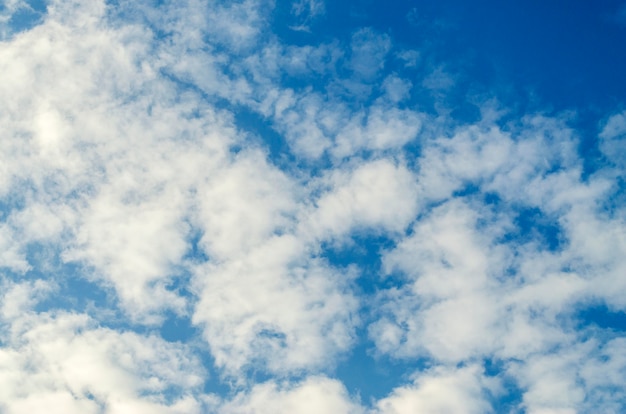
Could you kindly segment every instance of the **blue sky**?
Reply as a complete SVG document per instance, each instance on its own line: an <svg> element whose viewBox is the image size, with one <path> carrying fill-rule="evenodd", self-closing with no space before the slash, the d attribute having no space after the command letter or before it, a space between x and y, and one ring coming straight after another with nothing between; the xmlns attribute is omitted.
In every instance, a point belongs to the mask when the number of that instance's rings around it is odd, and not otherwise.
<svg viewBox="0 0 626 414"><path fill-rule="evenodd" d="M626 409L626 203L626 81L626 2L475 1L326 1L322 0L160 1L7 0L0 4L0 238L0 413L335 413L358 414L461 413L620 413Z"/></svg>

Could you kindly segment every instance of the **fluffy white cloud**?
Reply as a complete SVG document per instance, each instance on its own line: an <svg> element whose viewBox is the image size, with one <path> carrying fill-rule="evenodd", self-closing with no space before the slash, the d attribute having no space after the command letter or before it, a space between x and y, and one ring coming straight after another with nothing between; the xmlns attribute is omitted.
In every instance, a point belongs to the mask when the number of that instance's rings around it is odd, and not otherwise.
<svg viewBox="0 0 626 414"><path fill-rule="evenodd" d="M417 221L411 234L385 255L383 263L388 274L400 274L408 281L404 286L379 293L381 318L369 327L369 332L379 351L401 358L428 355L439 361L459 362L494 356L517 361L507 373L517 379L528 412L577 412L597 391L593 385L576 381L584 356L600 344L581 344L585 334L576 332L572 323L563 323L577 308L598 300L616 309L622 309L623 303L614 292L623 291L619 276L624 268L622 235L624 227L622 213L607 214L601 205L616 188L602 173L582 181L570 131L557 128L558 122L538 117L529 121L527 129L515 136L495 129L475 129L470 133L459 131L451 139L438 139L425 149L417 182L426 199L447 200ZM535 209L548 220L553 220L552 237L560 239L554 252L534 238L518 238L520 205ZM473 184L479 192L457 197L453 193ZM500 198L490 205L480 200L488 190ZM567 359L567 347L578 350ZM556 346L564 354L550 354Z"/></svg>
<svg viewBox="0 0 626 414"><path fill-rule="evenodd" d="M599 149L609 164L584 174L576 134L563 118L534 115L505 123L487 103L477 123L452 127L442 109L437 119L409 105L420 84L439 98L455 83L442 66L424 79L406 77L421 57L418 51L395 52L391 37L371 29L358 29L344 42L327 39L322 45L286 45L267 29L272 15L270 2L251 0L234 2L114 2L50 1L46 18L28 31L6 34L6 22L25 2L8 1L0 13L0 69L2 73L0 111L0 261L1 271L0 412L160 413L329 412L345 413L488 412L509 381L521 391L519 410L542 412L619 411L624 405L624 342L619 333L583 325L576 312L596 303L616 312L625 310L626 225L619 197L624 164L625 113L609 116L599 134ZM422 357L429 365L368 408L351 396L340 380L327 377L355 345L360 328L366 328L377 354L412 362ZM372 297L357 297L358 266L336 268L324 255L324 247L349 246L354 233L387 237L391 241L381 255L383 273ZM111 291L113 298L97 316L70 310L47 310L44 298L64 291L55 271ZM288 156L276 163L266 142L254 141L246 123L230 112L243 109L285 141ZM203 342L166 342L156 334L166 316L190 318ZM195 352L208 352L223 381L233 385L231 397L203 394L205 375ZM289 9L301 30L323 12L322 1L296 1ZM484 374L483 360L497 361L502 372ZM406 65L389 74L390 55ZM124 317L124 329L106 316Z"/></svg>
<svg viewBox="0 0 626 414"><path fill-rule="evenodd" d="M66 261L78 261L92 267L96 273L90 279L100 279L116 289L122 304L133 318L146 322L159 320L158 313L165 307L183 313L185 301L165 288L187 249L188 219L196 202L191 198L207 175L219 165L227 164L226 155L235 135L227 114L218 114L191 94L178 94L169 80L154 78L160 64L159 56L147 56L154 40L149 29L131 25L100 32L108 17L103 4L86 5L79 3L50 4L49 16L44 23L0 48L7 75L2 85L3 92L16 98L4 103L2 123L13 132L3 143L4 169L2 192L6 194L24 186L31 189L22 195L24 207L10 212L3 236L15 246L5 251L5 261L16 270L28 270L19 254L29 242L55 243ZM12 237L18 231L21 237Z"/></svg>
<svg viewBox="0 0 626 414"><path fill-rule="evenodd" d="M442 367L435 368L420 374L415 380L413 384L395 389L390 395L378 401L376 413L385 414L436 413L488 413L492 411L488 398L489 388L497 388L497 384L492 384L489 380L482 377L479 367L475 366L470 366L457 369L453 369Z"/></svg>
<svg viewBox="0 0 626 414"><path fill-rule="evenodd" d="M205 373L186 345L169 343L154 335L144 336L131 332L121 332L101 327L86 315L62 312L52 313L34 313L33 306L51 289L43 282L4 285L2 319L3 331L0 350L0 408L7 413L19 413L28 410L35 413L51 412L66 413L129 413L183 413L200 412L201 405L195 396L204 380Z"/></svg>
<svg viewBox="0 0 626 414"><path fill-rule="evenodd" d="M204 233L200 242L210 257L218 262L243 255L267 241L273 234L283 233L293 226L292 220L297 208L295 197L296 184L283 173L266 162L265 155L259 151L252 151L239 153L230 165L224 165L196 186L198 202L196 207L197 225Z"/></svg>
<svg viewBox="0 0 626 414"><path fill-rule="evenodd" d="M242 257L219 264L208 264L197 268L196 277L200 299L194 314L194 322L203 325L205 337L209 344L218 366L225 368L227 374L243 379L244 370L258 367L283 375L305 369L318 369L333 365L336 354L349 348L353 340L357 301L347 289L352 277L332 270L321 261L308 258L306 246L292 236L284 235L271 238Z"/></svg>
<svg viewBox="0 0 626 414"><path fill-rule="evenodd" d="M295 384L282 384L274 382L270 382L257 385L248 393L236 395L233 399L220 407L220 412L227 414L260 413L258 414L271 413L281 414L292 413L310 414L325 412L343 414L354 414L365 413L364 409L350 398L344 386L338 381L323 377L308 377L302 382Z"/></svg>
<svg viewBox="0 0 626 414"><path fill-rule="evenodd" d="M328 189L315 203L316 207L302 223L302 231L322 240L340 237L356 228L369 228L392 233L401 233L411 221L416 213L417 205L416 185L412 173L403 165L388 159L381 159L359 165L351 171L338 170L332 173L322 182L322 186Z"/></svg>
<svg viewBox="0 0 626 414"><path fill-rule="evenodd" d="M497 223L485 225L479 232L476 228L478 216L470 206L458 201L453 201L433 210L430 216L419 221L414 228L412 234L384 257L384 265L388 274L398 270L410 278L404 292L383 292L384 299L380 309L390 309L396 320L392 325L386 317L370 327L370 334L380 350L401 356L406 355L418 355L425 351L441 360L458 361L493 350L500 335L501 313L500 297L496 296L497 279L506 267L507 252L493 243L493 239L503 233L502 224ZM406 328L398 330L401 325Z"/></svg>
<svg viewBox="0 0 626 414"><path fill-rule="evenodd" d="M370 108L366 120L358 116L350 120L339 132L336 137L336 145L332 150L333 155L338 158L347 157L361 149L376 150L396 149L416 138L421 127L422 117L414 111L385 107L385 105L376 105Z"/></svg>

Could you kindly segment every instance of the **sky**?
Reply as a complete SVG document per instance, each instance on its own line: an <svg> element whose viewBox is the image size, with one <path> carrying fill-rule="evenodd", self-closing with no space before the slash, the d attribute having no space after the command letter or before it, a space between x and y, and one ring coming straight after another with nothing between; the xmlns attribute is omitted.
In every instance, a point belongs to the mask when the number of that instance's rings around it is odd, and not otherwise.
<svg viewBox="0 0 626 414"><path fill-rule="evenodd" d="M93 414L270 414L621 413L626 411L626 55L626 4L623 0L573 1L277 0L3 0L0 7L0 413Z"/></svg>

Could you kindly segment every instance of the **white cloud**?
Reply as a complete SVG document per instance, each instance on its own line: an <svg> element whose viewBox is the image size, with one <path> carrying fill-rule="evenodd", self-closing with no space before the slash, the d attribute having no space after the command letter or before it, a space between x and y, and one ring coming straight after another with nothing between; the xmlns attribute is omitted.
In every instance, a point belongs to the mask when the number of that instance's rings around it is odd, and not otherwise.
<svg viewBox="0 0 626 414"><path fill-rule="evenodd" d="M395 75L389 75L383 82L382 86L388 97L392 102L397 103L407 99L410 95L412 84L409 80L403 79Z"/></svg>
<svg viewBox="0 0 626 414"><path fill-rule="evenodd" d="M325 0L298 0L293 2L291 9L292 15L296 18L296 23L290 27L292 30L309 32L311 30L309 26L315 19L325 14Z"/></svg>
<svg viewBox="0 0 626 414"><path fill-rule="evenodd" d="M286 140L294 153L298 156L310 159L319 159L332 146L332 138L341 121L340 117L345 111L342 105L330 104L330 107L318 94L306 93L297 95L291 90L282 91L272 90L260 109L266 114L273 115L276 123L276 129L284 134Z"/></svg>
<svg viewBox="0 0 626 414"><path fill-rule="evenodd" d="M208 264L197 269L196 276L200 299L194 314L194 322L204 326L204 334L219 367L224 368L227 374L243 381L246 370L259 367L280 375L306 370L318 370L333 365L336 355L347 350L352 345L355 323L356 299L346 290L352 278L334 271L319 260L310 259L308 249L292 235L273 236L262 244L244 255L221 264Z"/></svg>
<svg viewBox="0 0 626 414"><path fill-rule="evenodd" d="M54 314L33 312L32 308L49 289L43 281L10 286L4 297L2 346L0 350L0 406L5 413L20 413L27 409L31 412L87 413L107 411L112 413L135 412L183 413L200 412L200 404L194 396L202 384L205 373L185 345L168 343L155 336L144 336L131 332L120 332L100 327L86 315L61 312ZM165 391L171 396L165 397Z"/></svg>
<svg viewBox="0 0 626 414"><path fill-rule="evenodd" d="M600 408L606 412L619 412L626 401L626 396L616 390L616 385L624 382L626 375L626 360L624 350L626 343L625 338L616 338L609 341L599 349L597 353L589 358L584 358L580 365L579 376L584 381L587 391L585 405L591 410Z"/></svg>
<svg viewBox="0 0 626 414"><path fill-rule="evenodd" d="M330 174L325 183L330 189L315 202L317 207L303 223L302 231L321 239L341 237L355 228L367 228L394 233L402 232L412 220L416 212L417 204L416 186L411 172L404 165L385 159L359 164L353 171L345 172L340 170Z"/></svg>
<svg viewBox="0 0 626 414"><path fill-rule="evenodd" d="M444 137L438 138L425 147L423 155L419 161L419 184L422 189L423 197L436 200L448 198L453 192L461 189L466 185L472 182L480 183L484 179L494 177L497 181L501 175L495 174L508 164L508 160L513 156L514 144L509 136L496 127L472 126L458 130L452 137ZM513 169L519 164L515 162Z"/></svg>
<svg viewBox="0 0 626 414"><path fill-rule="evenodd" d="M385 64L385 58L391 47L391 41L388 36L376 33L373 29L361 29L354 33L352 37L351 47L350 66L356 76L364 80L371 81L376 77Z"/></svg>
<svg viewBox="0 0 626 414"><path fill-rule="evenodd" d="M223 163L234 134L227 115L217 114L192 95L178 94L169 81L154 78L160 61L147 55L153 40L149 30L132 25L102 32L99 27L107 21L103 4L62 3L50 5L50 15L44 24L3 45L0 52L6 56L7 76L1 87L16 100L5 102L2 123L16 132L5 144L2 154L7 160L3 193L27 184L33 190L25 195L25 207L10 213L7 221L15 230L6 227L5 238L19 231L20 237L13 237L14 248L4 254L6 264L17 270L28 270L18 252L34 241L56 243L65 260L80 261L95 269L92 279L99 279L116 288L122 304L135 320L158 322L158 312L167 307L183 313L185 301L165 288L187 249L188 225L186 221L191 208L190 196L201 181L212 165ZM67 16L80 20L80 27L72 27L78 23Z"/></svg>
<svg viewBox="0 0 626 414"><path fill-rule="evenodd" d="M297 0L292 5L292 11L295 15L299 16L305 14L305 15L316 16L325 12L325 4L323 0Z"/></svg>
<svg viewBox="0 0 626 414"><path fill-rule="evenodd" d="M275 233L287 231L292 224L291 219L297 207L294 197L295 184L279 170L268 164L263 153L254 151L238 153L232 165L223 165L202 183L198 184L197 226L203 231L201 243L211 258L220 261L239 256L260 245Z"/></svg>
<svg viewBox="0 0 626 414"><path fill-rule="evenodd" d="M42 11L35 8L27 0L4 0L0 6L0 41L9 39L18 32L30 29L30 24L38 24L42 14ZM14 18L21 13L26 14L32 21L26 21L27 26L25 27L16 26Z"/></svg>
<svg viewBox="0 0 626 414"><path fill-rule="evenodd" d="M338 379L323 378L355 345L363 303L353 289L359 268L339 269L321 257L323 245L348 245L355 232L387 236L393 243L382 255L383 277L391 277L394 287L381 282L372 300L374 322L366 327L378 353L408 361L424 357L433 365L371 405L375 412L490 412L489 400L503 390L499 380L514 381L522 394L522 409L533 412L619 411L623 405L623 338L600 328L577 328L576 312L592 302L620 311L625 308L626 232L623 207L612 199L620 190L614 178L622 173L625 114L610 116L599 135L599 149L611 165L583 178L576 134L561 117L529 116L506 124L487 110L476 124L449 128L443 112L436 120L408 106L413 83L443 94L455 81L441 68L422 80L385 72L387 56L395 55L409 67L418 65L419 51L395 53L391 38L372 29L356 30L349 46L330 40L321 45L287 46L266 30L272 4L264 1L204 2L191 0L153 8L148 3L52 2L43 23L0 43L0 95L13 97L0 101L0 265L3 269L1 314L4 333L0 350L0 411L86 413L291 412L367 412ZM35 311L42 298L59 291L46 258L61 258L55 271L72 272L116 293L110 314L123 310L130 328L157 329L167 311L193 318L220 374L238 387L231 398L201 395L205 373L188 345L105 325L112 321L66 311ZM273 164L264 145L251 145L246 131L235 128L235 116L213 105L247 108L284 138L296 160L283 170ZM306 22L322 13L321 1L300 1L291 10ZM488 378L480 367L482 359L500 360L503 372ZM0 18L1 25L22 3L11 1ZM283 85L284 77L306 79L306 85ZM524 211L534 211L538 218L521 225ZM34 248L42 248L49 256L33 258ZM255 385L257 374L271 379ZM405 153L407 142L420 147ZM542 239L553 237L556 247Z"/></svg>
<svg viewBox="0 0 626 414"><path fill-rule="evenodd" d="M397 58L404 62L404 66L408 68L412 68L417 66L420 60L421 56L420 52L416 50L403 50L397 53Z"/></svg>
<svg viewBox="0 0 626 414"><path fill-rule="evenodd" d="M624 112L610 117L604 126L599 136L601 138L600 145L600 149L607 158L619 168L623 170L626 166L626 152L624 149L624 142L626 139L626 112Z"/></svg>
<svg viewBox="0 0 626 414"><path fill-rule="evenodd" d="M257 385L248 393L242 393L237 395L230 401L220 407L220 412L226 414L263 413L274 414L291 413L308 414L321 413L354 414L364 413L364 409L350 398L344 386L338 381L323 377L309 377L298 384L280 384L273 381Z"/></svg>
<svg viewBox="0 0 626 414"><path fill-rule="evenodd" d="M434 368L418 375L413 384L395 389L390 395L377 402L377 413L384 414L439 413L488 413L493 411L487 398L489 388L494 388L498 384L490 384L490 381L484 378L479 367L475 366L469 366L458 369L453 369L442 367Z"/></svg>
<svg viewBox="0 0 626 414"><path fill-rule="evenodd" d="M572 350L563 350L557 355L539 355L528 359L520 369L522 372L517 374L521 385L527 389L523 398L523 404L528 412L576 412L576 408L583 402L585 395L584 390L579 384L577 376L577 368L579 355L577 355L577 349Z"/></svg>
<svg viewBox="0 0 626 414"><path fill-rule="evenodd" d="M478 216L469 206L457 201L452 201L436 209L426 218L417 223L411 236L398 244L397 248L384 256L383 263L387 273L399 270L408 277L405 293L395 300L396 292L383 293L381 308L390 310L395 320L393 324L385 317L370 327L370 335L382 350L399 356L420 355L425 351L439 360L458 361L493 350L498 340L502 315L498 295L494 295L497 285L495 279L506 267L507 252L493 243L493 239L503 232L501 226L496 222L477 231L476 227ZM398 331L399 326L406 327Z"/></svg>
<svg viewBox="0 0 626 414"><path fill-rule="evenodd" d="M426 88L435 92L439 92L451 89L455 85L455 80L451 74L445 71L444 67L437 67L423 80L422 85Z"/></svg>
<svg viewBox="0 0 626 414"><path fill-rule="evenodd" d="M23 246L19 243L18 238L10 227L3 223L0 226L0 248L2 252L0 255L0 266L11 270L15 272L23 273L32 268L26 259L23 249Z"/></svg>
<svg viewBox="0 0 626 414"><path fill-rule="evenodd" d="M398 273L407 280L404 286L379 293L380 319L370 326L369 333L379 351L400 358L430 356L439 361L459 362L494 356L505 360L513 358L517 369L508 371L523 389L524 403L529 412L576 412L595 391L593 386L579 385L573 377L580 368L582 356L577 353L569 363L560 356L550 356L553 349L580 349L584 335L576 332L573 323L563 323L577 308L598 300L620 310L624 305L614 292L623 292L622 285L617 276L624 268L622 256L624 223L620 213L607 215L601 204L615 189L602 173L582 182L571 131L558 127L559 120L531 118L520 133L503 133L497 129L470 129L471 133L459 131L450 138L435 139L425 148L417 181L424 198L444 201L417 221L412 233L384 256L384 266L388 274ZM535 240L507 239L507 235L519 230L515 219L520 204L536 208L559 229L560 245L555 252ZM481 200L482 192L491 190L509 204L484 205ZM470 193L463 201L450 195L467 185L478 185L478 195ZM539 367L548 371L532 374L528 371ZM592 352L594 344L588 344L586 352Z"/></svg>
<svg viewBox="0 0 626 414"><path fill-rule="evenodd" d="M2 305L0 308L0 316L3 320L10 321L16 319L32 309L34 305L53 291L54 287L52 283L44 280L37 280L33 282L25 282L17 284L2 280Z"/></svg>
<svg viewBox="0 0 626 414"><path fill-rule="evenodd" d="M359 114L348 121L346 125L341 128L336 137L336 145L331 151L336 158L348 157L362 149L373 150L379 150L396 149L415 139L421 128L423 116L411 110L402 110L382 104L371 106L367 115Z"/></svg>
<svg viewBox="0 0 626 414"><path fill-rule="evenodd" d="M216 37L218 41L226 42L228 46L237 48L248 47L258 42L260 35L260 31L265 25L265 20L266 5L264 0L245 0L237 2L226 2L226 4L220 4L212 8L206 15L207 20L205 24L211 28L210 34Z"/></svg>
<svg viewBox="0 0 626 414"><path fill-rule="evenodd" d="M180 312L184 307L183 299L166 290L164 284L171 273L173 265L181 260L187 248L185 239L188 229L181 223L180 208L175 204L169 208L162 203L163 198L172 199L178 194L168 194L148 202L123 204L116 200L116 194L103 193L91 202L90 211L86 213L77 235L77 246L65 254L65 260L79 261L83 260L96 267L96 277L103 277L114 284L122 304L134 315L140 315L164 307L170 307Z"/></svg>

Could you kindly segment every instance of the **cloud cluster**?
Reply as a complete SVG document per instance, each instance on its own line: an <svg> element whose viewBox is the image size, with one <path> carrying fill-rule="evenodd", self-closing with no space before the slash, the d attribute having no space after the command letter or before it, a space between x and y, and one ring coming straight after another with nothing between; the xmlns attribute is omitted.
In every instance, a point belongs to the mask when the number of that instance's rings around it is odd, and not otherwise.
<svg viewBox="0 0 626 414"><path fill-rule="evenodd" d="M3 334L0 339L3 345L0 351L0 408L7 413L34 412L81 413L115 412L158 413L184 413L201 412L201 404L193 396L193 390L201 387L205 373L186 345L169 343L154 335L145 336L129 331L121 331L100 327L88 315L65 312L32 312L32 305L39 299L33 295L49 289L40 281L35 283L4 284L2 319Z"/></svg>
<svg viewBox="0 0 626 414"><path fill-rule="evenodd" d="M0 45L0 95L12 98L0 100L0 325L0 411L84 413L311 412L398 414L417 412L483 413L496 411L498 403L511 412L618 412L626 406L624 340L619 328L601 326L580 316L590 309L619 314L626 310L626 211L623 206L625 113L609 114L597 133L598 167L590 172L580 154L580 141L566 116L527 114L512 120L493 100L482 103L480 120L467 125L411 105L417 95L437 96L454 84L432 78L414 79L418 51L396 50L392 37L370 28L357 28L348 38L302 46L284 44L271 30L272 4L262 1L107 2L50 1L41 24L4 38ZM385 397L366 401L333 374L358 344L370 347L372 358L425 363L399 380ZM371 261L375 272L368 294L359 288L368 271L356 263L338 263L329 252L349 250L369 236L390 241ZM298 1L288 8L304 30L325 11L322 1ZM105 292L105 300L55 302L78 280ZM168 318L191 324L194 337L168 341L159 334ZM22 6L12 1L0 13L0 25ZM231 388L222 394L208 385L209 378Z"/></svg>

